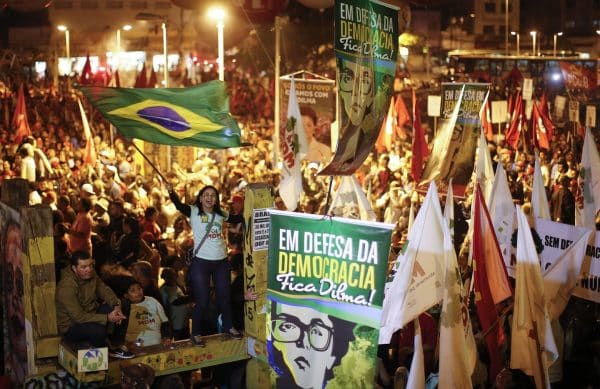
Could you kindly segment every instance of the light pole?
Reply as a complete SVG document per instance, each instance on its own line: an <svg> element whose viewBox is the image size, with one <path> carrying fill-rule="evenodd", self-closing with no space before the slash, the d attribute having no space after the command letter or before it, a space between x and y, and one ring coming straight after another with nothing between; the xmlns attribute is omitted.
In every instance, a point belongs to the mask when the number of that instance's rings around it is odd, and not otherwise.
<svg viewBox="0 0 600 389"><path fill-rule="evenodd" d="M121 30L126 31L130 31L132 28L132 26L127 24L122 27L117 29L117 49L115 58L116 62L115 67L118 69L122 52L121 47Z"/></svg>
<svg viewBox="0 0 600 389"><path fill-rule="evenodd" d="M537 32L535 31L531 31L530 34L532 37L532 56L536 56L536 38Z"/></svg>
<svg viewBox="0 0 600 389"><path fill-rule="evenodd" d="M511 35L516 36L516 41L517 57L521 56L520 55L520 35L518 32L512 31L511 30Z"/></svg>
<svg viewBox="0 0 600 389"><path fill-rule="evenodd" d="M147 21L154 21L159 20L162 22L161 27L162 28L163 44L164 70L163 68L164 85L165 89L169 87L168 72L168 65L167 42L167 19L160 15L145 12L141 12L136 15L136 20Z"/></svg>
<svg viewBox="0 0 600 389"><path fill-rule="evenodd" d="M224 9L218 7L214 7L209 10L208 15L211 19L217 21L218 39L218 53L219 75L219 80L224 82L224 21L226 14Z"/></svg>
<svg viewBox="0 0 600 389"><path fill-rule="evenodd" d="M70 79L71 69L72 63L71 65L70 48L70 36L68 27L64 25L59 25L57 29L65 33L65 41L66 55L68 64L68 68L67 79L68 90L70 90Z"/></svg>
<svg viewBox="0 0 600 389"><path fill-rule="evenodd" d="M557 37L563 35L563 32L558 32L553 35L553 56L556 57L557 53Z"/></svg>

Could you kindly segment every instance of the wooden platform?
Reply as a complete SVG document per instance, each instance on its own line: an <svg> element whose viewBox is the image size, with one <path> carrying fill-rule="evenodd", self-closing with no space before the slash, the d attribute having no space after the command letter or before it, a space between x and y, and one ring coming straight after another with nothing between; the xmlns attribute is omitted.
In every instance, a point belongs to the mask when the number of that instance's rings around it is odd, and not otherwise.
<svg viewBox="0 0 600 389"><path fill-rule="evenodd" d="M131 351L137 355L133 358L126 360L122 359L110 358L107 371L102 371L90 373L81 373L77 371L77 352L61 342L59 356L59 364L80 382L94 382L101 381L107 385L119 384L121 375L120 366L124 364L144 363L152 367L155 371L156 376L166 375L186 371L247 359L251 358L247 351L247 338L235 339L227 335L219 334L204 337L205 347L196 346L189 340L174 342L169 348L159 345L140 348Z"/></svg>

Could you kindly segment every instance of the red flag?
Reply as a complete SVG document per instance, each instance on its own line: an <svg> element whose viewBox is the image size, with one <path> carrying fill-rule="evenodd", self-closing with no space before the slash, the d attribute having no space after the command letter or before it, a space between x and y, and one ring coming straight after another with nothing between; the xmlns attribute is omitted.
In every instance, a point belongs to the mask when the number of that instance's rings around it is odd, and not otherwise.
<svg viewBox="0 0 600 389"><path fill-rule="evenodd" d="M395 111L397 115L396 118L396 122L394 128L396 135L401 139L406 140L407 136L406 132L404 128L404 125L409 122L411 118L406 106L401 95L397 95L395 106Z"/></svg>
<svg viewBox="0 0 600 389"><path fill-rule="evenodd" d="M550 150L550 144L548 136L548 131L545 123L543 117L541 110L538 105L534 100L532 111L532 122L533 142L534 146L537 146L546 150Z"/></svg>
<svg viewBox="0 0 600 389"><path fill-rule="evenodd" d="M86 58L86 62L84 64L80 78L80 84L84 85L89 84L92 82L92 78L93 78L89 54L88 54Z"/></svg>
<svg viewBox="0 0 600 389"><path fill-rule="evenodd" d="M481 126L485 136L488 141L491 141L493 138L493 128L491 120L490 110L489 97L489 92L488 90L480 112L480 116Z"/></svg>
<svg viewBox="0 0 600 389"><path fill-rule="evenodd" d="M146 73L145 64L144 62L140 73L137 77L135 81L134 88L146 88L147 86L147 78Z"/></svg>
<svg viewBox="0 0 600 389"><path fill-rule="evenodd" d="M22 140L26 137L31 135L31 130L29 126L27 115L27 111L25 102L23 85L21 83L18 94L17 104L15 108L12 121L12 125L15 132L13 140L14 144L20 144Z"/></svg>
<svg viewBox="0 0 600 389"><path fill-rule="evenodd" d="M420 180L423 169L423 162L427 159L429 152L422 127L421 126L420 113L416 99L416 94L414 88L412 91L412 102L413 124L412 152L411 169L411 175L416 183Z"/></svg>
<svg viewBox="0 0 600 389"><path fill-rule="evenodd" d="M511 119L505 137L507 142L513 149L517 149L520 138L522 125L523 109L523 103L521 94L518 94L515 101L513 110L511 115Z"/></svg>
<svg viewBox="0 0 600 389"><path fill-rule="evenodd" d="M157 83L157 76L153 67L152 68L149 80L148 81L147 88L155 88Z"/></svg>
<svg viewBox="0 0 600 389"><path fill-rule="evenodd" d="M394 105L392 101L390 101L388 113L384 120L382 125L377 139L375 145L376 150L380 153L384 152L388 152L391 150L392 138L394 136L393 129L394 114L393 113L394 109Z"/></svg>
<svg viewBox="0 0 600 389"><path fill-rule="evenodd" d="M115 85L116 87L120 87L120 79L118 70L119 69L115 70L113 77L114 77Z"/></svg>
<svg viewBox="0 0 600 389"><path fill-rule="evenodd" d="M490 358L490 365L489 374L490 378L496 377L503 365L499 347L504 341L504 333L502 327L496 322L499 316L495 305L513 295L508 282L508 277L501 252L499 247L491 220L479 184L477 184L474 203L472 252L473 256L473 277L476 308L483 332L487 334L485 338Z"/></svg>

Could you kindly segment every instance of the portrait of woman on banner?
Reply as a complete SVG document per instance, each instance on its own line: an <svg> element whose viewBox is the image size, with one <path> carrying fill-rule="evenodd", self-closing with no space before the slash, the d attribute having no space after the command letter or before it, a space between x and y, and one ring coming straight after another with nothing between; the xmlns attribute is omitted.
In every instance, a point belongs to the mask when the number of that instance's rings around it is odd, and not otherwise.
<svg viewBox="0 0 600 389"><path fill-rule="evenodd" d="M355 324L331 316L308 307L284 304L272 301L270 320L267 324L269 329L267 344L269 352L269 363L277 374L276 386L280 388L287 388L320 389L326 386L327 382L333 378L333 368L339 365L342 358L348 350L349 345L354 339L353 329Z"/></svg>
<svg viewBox="0 0 600 389"><path fill-rule="evenodd" d="M328 174L335 172L341 174L351 174L360 166L371 150L376 140L386 114L393 86L393 75L380 73L374 70L372 62L355 62L345 58L337 58L338 76L338 90L341 110L339 131L340 135L338 142L335 156L331 164L323 171Z"/></svg>

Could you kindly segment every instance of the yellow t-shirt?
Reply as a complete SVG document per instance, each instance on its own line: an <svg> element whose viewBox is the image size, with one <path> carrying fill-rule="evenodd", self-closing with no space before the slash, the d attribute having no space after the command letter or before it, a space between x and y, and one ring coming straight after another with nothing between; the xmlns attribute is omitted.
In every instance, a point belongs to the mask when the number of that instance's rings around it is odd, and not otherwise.
<svg viewBox="0 0 600 389"><path fill-rule="evenodd" d="M131 304L131 307L126 335L126 342L134 342L138 339L143 340L143 346L149 346L161 343L161 335L160 328L162 323L169 321L161 304L155 299L149 296L145 296L142 302L135 304Z"/></svg>

